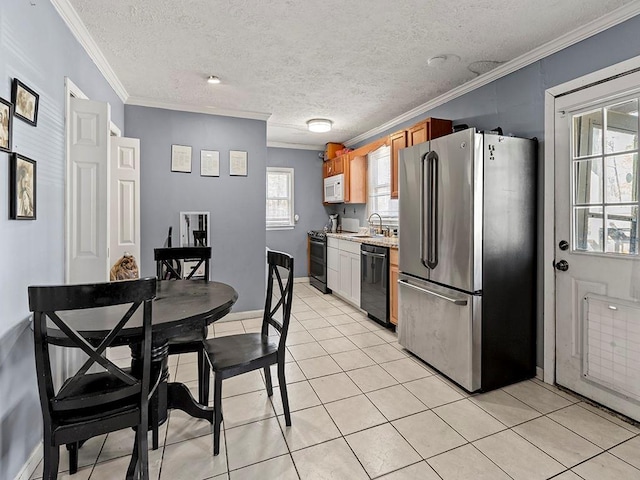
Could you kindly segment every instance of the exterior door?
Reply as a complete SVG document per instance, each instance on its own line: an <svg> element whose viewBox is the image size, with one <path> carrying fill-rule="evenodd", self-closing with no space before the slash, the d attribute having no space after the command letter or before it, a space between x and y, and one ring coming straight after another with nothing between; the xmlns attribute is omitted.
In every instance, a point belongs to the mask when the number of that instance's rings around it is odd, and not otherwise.
<svg viewBox="0 0 640 480"><path fill-rule="evenodd" d="M556 329L556 379L557 383L636 420L640 420L640 260L639 256L640 180L638 161L638 107L640 99L640 72L605 82L555 99L555 229Z"/></svg>
<svg viewBox="0 0 640 480"><path fill-rule="evenodd" d="M70 102L68 138L69 158L67 169L67 230L66 251L68 283L83 283L107 281L109 269L109 216L110 212L109 197L109 173L108 162L110 151L109 133L110 117L110 106L106 103L76 98L72 98Z"/></svg>
<svg viewBox="0 0 640 480"><path fill-rule="evenodd" d="M140 143L138 139L111 136L110 201L111 206L110 225L110 245L109 250L110 262L111 266L126 253L133 255L138 265L138 270L141 271L140 256Z"/></svg>

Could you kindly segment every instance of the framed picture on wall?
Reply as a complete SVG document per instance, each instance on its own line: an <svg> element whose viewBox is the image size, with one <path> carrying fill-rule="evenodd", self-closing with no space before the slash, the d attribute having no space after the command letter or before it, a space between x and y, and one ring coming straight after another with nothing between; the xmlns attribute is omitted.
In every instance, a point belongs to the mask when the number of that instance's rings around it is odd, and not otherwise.
<svg viewBox="0 0 640 480"><path fill-rule="evenodd" d="M25 220L36 220L36 162L26 157L16 153L13 153L10 160L10 173L9 177L10 183L9 187L10 195L10 219Z"/></svg>
<svg viewBox="0 0 640 480"><path fill-rule="evenodd" d="M192 146L176 145L172 145L171 156L171 172L178 172L191 173L192 153Z"/></svg>
<svg viewBox="0 0 640 480"><path fill-rule="evenodd" d="M201 150L201 176L220 177L219 168L219 151L215 151Z"/></svg>
<svg viewBox="0 0 640 480"><path fill-rule="evenodd" d="M229 168L231 176L247 176L247 151L235 151L231 150L229 157L230 166Z"/></svg>
<svg viewBox="0 0 640 480"><path fill-rule="evenodd" d="M4 99L0 98L0 151L2 151L10 153L12 146L12 135L13 113L13 104Z"/></svg>
<svg viewBox="0 0 640 480"><path fill-rule="evenodd" d="M14 77L12 87L12 101L14 105L14 113L16 117L34 126L37 126L37 121L39 101L39 95L33 90Z"/></svg>

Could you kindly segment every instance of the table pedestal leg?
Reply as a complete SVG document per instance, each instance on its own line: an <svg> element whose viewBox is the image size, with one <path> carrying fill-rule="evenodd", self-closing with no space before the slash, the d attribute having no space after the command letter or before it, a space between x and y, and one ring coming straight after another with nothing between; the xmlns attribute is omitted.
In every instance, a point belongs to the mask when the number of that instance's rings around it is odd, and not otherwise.
<svg viewBox="0 0 640 480"><path fill-rule="evenodd" d="M213 408L201 405L194 398L187 387L181 383L168 383L169 376L168 369L168 343L165 341L158 344L154 343L152 347L151 370L151 378L153 382L160 374L160 381L154 394L150 400L149 413L149 428L153 431L152 442L152 449L157 449L159 445L158 434L158 427L167 420L167 409L179 409L196 418L206 419L213 424ZM139 344L135 344L131 346L132 360L132 373L140 372L142 367L142 361L139 351Z"/></svg>
<svg viewBox="0 0 640 480"><path fill-rule="evenodd" d="M156 379L160 379L155 391L149 401L149 428L152 432L152 449L155 450L159 447L159 436L158 429L167 419L167 382L169 377L168 366L168 343L165 341L159 344L153 343L151 351L151 389L155 385ZM141 375L142 365L142 359L140 353L140 344L131 344L132 366L132 374L138 377Z"/></svg>
<svg viewBox="0 0 640 480"><path fill-rule="evenodd" d="M168 403L168 408L181 410L193 417L207 420L211 423L213 423L213 408L204 406L198 403L194 398L188 388L184 384L178 383L167 383L168 395L167 394Z"/></svg>

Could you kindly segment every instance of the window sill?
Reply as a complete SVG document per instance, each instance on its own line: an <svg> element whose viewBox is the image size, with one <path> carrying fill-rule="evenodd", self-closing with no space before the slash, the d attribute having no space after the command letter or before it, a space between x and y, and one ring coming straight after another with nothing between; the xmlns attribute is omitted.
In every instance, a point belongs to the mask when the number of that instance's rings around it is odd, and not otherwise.
<svg viewBox="0 0 640 480"><path fill-rule="evenodd" d="M291 225L287 226L267 226L266 229L268 231L275 230L273 231L280 230L292 230L296 227L294 225Z"/></svg>

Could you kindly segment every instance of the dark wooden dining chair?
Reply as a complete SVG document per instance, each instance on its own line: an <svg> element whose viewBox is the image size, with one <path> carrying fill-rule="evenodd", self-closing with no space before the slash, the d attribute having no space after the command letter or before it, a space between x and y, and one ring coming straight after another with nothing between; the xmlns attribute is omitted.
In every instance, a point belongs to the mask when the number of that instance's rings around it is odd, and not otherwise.
<svg viewBox="0 0 640 480"><path fill-rule="evenodd" d="M150 393L152 299L156 296L156 278L147 278L109 283L53 286L29 286L29 310L33 312L36 369L39 394L43 418L44 480L57 479L60 445L73 445L96 436L130 427L136 430L134 447L126 478L148 479L147 433L148 429L148 401ZM142 371L121 368L106 358L105 352L141 306L143 310L141 332ZM123 315L110 332L85 338L69 321L75 310L100 309L123 304ZM55 391L49 351L49 345L80 348L88 357L84 364ZM95 310L83 312L83 318L100 317L100 312ZM95 371L94 364L101 371L89 373Z"/></svg>
<svg viewBox="0 0 640 480"><path fill-rule="evenodd" d="M206 340L205 344L209 362L214 373L214 455L219 455L220 427L222 416L222 383L224 379L263 368L265 376L268 396L273 396L270 366L276 364L286 424L290 426L291 422L285 376L285 346L290 318L293 296L293 273L294 261L293 257L283 252L269 251L267 255L268 261L268 277L266 299L261 332L234 335ZM270 327L274 327L280 336L270 336ZM287 273L284 282L282 273Z"/></svg>
<svg viewBox="0 0 640 480"><path fill-rule="evenodd" d="M194 245L197 246L206 246L206 230L194 230L193 233L194 241Z"/></svg>
<svg viewBox="0 0 640 480"><path fill-rule="evenodd" d="M154 260L156 261L157 277L159 280L172 279L182 279L181 261L190 261L197 262L192 268L185 278L192 279L200 267L204 264L204 279L209 280L209 273L211 254L211 247L201 246L194 247L163 247L154 249Z"/></svg>
<svg viewBox="0 0 640 480"><path fill-rule="evenodd" d="M204 327L202 331L193 332L184 336L172 338L168 344L168 355L173 355L187 353L198 353L198 395L200 404L207 405L210 391L210 371L203 342L207 338L208 328ZM191 260L199 262L186 278L191 279L198 268L204 263L204 282L208 281L211 255L211 247L176 247L172 248L154 248L154 256L157 267L158 279L173 278L179 278L179 274L167 276L161 276L164 268L171 268L172 261L178 262L182 260ZM158 434L155 424L153 430L152 445L154 449L158 449Z"/></svg>

